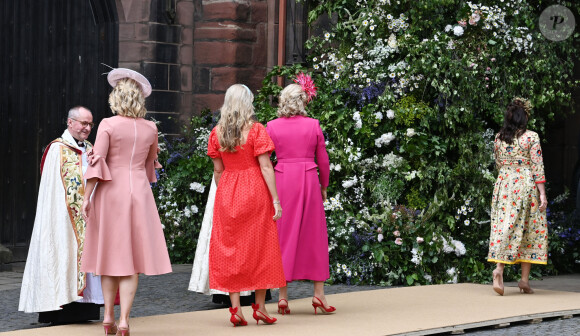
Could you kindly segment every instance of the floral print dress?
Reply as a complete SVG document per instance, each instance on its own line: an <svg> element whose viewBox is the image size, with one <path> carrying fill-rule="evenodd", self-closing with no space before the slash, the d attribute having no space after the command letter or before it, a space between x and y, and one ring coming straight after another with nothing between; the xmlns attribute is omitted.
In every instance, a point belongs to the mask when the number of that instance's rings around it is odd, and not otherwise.
<svg viewBox="0 0 580 336"><path fill-rule="evenodd" d="M547 264L547 238L548 234L546 212L539 210L540 200L540 193L536 184L545 182L542 154L539 137L535 132L527 130L510 144L499 139L499 134L495 137L494 150L496 163L499 173L494 188L492 201L491 220L491 229L489 247L488 261L498 263L513 264L523 262L539 264Z"/></svg>

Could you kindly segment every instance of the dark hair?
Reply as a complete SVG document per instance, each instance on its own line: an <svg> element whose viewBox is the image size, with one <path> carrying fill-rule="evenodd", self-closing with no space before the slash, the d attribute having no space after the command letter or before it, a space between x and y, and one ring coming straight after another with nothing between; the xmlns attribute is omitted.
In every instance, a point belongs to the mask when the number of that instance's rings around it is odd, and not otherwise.
<svg viewBox="0 0 580 336"><path fill-rule="evenodd" d="M524 103L520 100L514 100L507 106L504 117L504 123L502 127L499 132L499 139L509 144L513 143L514 138L516 138L523 134L526 130L528 121L528 115L526 111Z"/></svg>

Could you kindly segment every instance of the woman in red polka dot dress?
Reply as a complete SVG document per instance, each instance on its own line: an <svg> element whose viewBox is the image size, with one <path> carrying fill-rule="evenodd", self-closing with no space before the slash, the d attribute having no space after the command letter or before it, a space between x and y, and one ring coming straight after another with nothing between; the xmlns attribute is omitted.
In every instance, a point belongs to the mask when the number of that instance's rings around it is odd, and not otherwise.
<svg viewBox="0 0 580 336"><path fill-rule="evenodd" d="M208 155L213 159L215 180L217 186L209 258L210 288L229 293L232 305L230 322L235 326L247 324L240 306L240 291L255 290L256 304L251 305L254 310L253 317L257 322L273 323L277 320L269 316L265 308L265 297L267 288L278 288L286 286L275 221L281 217L282 211L276 190L274 171L269 158L274 146L263 125L255 121L252 92L244 85L236 84L227 89L221 112L221 116L217 126L210 133L208 145Z"/></svg>

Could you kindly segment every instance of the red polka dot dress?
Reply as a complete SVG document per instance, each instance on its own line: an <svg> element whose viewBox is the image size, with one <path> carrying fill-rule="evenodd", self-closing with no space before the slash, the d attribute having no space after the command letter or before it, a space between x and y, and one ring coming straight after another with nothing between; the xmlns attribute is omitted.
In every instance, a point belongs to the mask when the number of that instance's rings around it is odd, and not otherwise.
<svg viewBox="0 0 580 336"><path fill-rule="evenodd" d="M271 197L261 172L257 156L274 150L274 145L262 124L255 122L248 134L246 144L236 147L236 152L221 152L215 128L210 134L208 145L208 155L213 158L221 158L225 168L219 181L215 200L212 233L210 243L209 266L210 288L226 292L237 292L250 290L282 287L286 285L278 239L276 223L272 219L275 213Z"/></svg>

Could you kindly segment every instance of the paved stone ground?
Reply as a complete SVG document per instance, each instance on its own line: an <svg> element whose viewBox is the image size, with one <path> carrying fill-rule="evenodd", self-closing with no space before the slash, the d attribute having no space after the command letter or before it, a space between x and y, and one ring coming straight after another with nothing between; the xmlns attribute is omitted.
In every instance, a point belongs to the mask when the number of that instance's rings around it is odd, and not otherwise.
<svg viewBox="0 0 580 336"><path fill-rule="evenodd" d="M211 302L211 297L188 291L187 287L190 277L191 265L175 265L173 274L149 277L141 276L138 290L132 311L133 317L167 314L223 308L225 307ZM558 335L573 336L580 335L580 316L569 319L544 321L538 324L515 324L509 328L495 329L489 328L467 331L467 334L478 336L498 336L502 335L514 336L518 335L533 336ZM37 323L38 314L27 314L17 311L20 291L18 287L14 289L0 290L0 332L24 329L43 327L48 325ZM305 282L294 282L289 285L290 300L312 296L312 284ZM332 285L325 288L326 294L332 294L366 290L371 290L384 288L373 286L358 286ZM273 294L275 299L278 294Z"/></svg>

